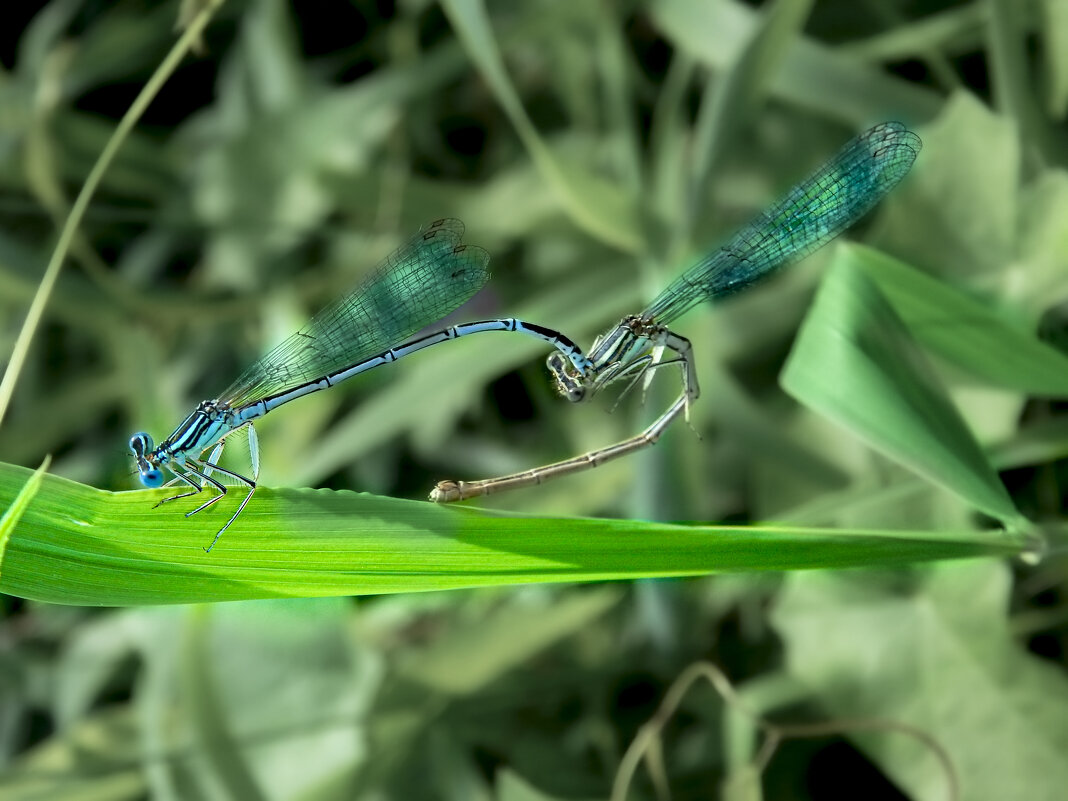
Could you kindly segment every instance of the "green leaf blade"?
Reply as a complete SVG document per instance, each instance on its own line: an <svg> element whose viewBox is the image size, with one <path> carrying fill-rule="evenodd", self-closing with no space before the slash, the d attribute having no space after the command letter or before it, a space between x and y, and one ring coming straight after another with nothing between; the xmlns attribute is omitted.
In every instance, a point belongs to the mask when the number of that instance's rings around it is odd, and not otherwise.
<svg viewBox="0 0 1068 801"><path fill-rule="evenodd" d="M713 573L908 564L924 560L1016 554L1024 548L1021 542L990 532L841 531L798 527L685 526L630 520L530 517L328 490L258 490L254 500L209 555L204 552L222 518L204 514L186 520L192 500L153 509L165 491L109 493L48 475L10 541L0 575L0 592L55 603L94 605L167 604L250 599L392 593L536 583L689 576ZM10 504L30 474L26 469L0 464L0 500Z"/></svg>
<svg viewBox="0 0 1068 801"><path fill-rule="evenodd" d="M962 497L983 512L1006 522L1018 522L1020 517L1008 495L964 421L953 406L891 306L855 263L857 250L840 247L781 376L782 387L801 402L843 426L880 451Z"/></svg>
<svg viewBox="0 0 1068 801"><path fill-rule="evenodd" d="M996 386L1029 394L1048 397L1065 397L1068 393L1068 356L1041 341L1030 332L1010 322L990 305L882 253L862 246L855 246L855 263L877 285L911 332L923 345L964 370Z"/></svg>

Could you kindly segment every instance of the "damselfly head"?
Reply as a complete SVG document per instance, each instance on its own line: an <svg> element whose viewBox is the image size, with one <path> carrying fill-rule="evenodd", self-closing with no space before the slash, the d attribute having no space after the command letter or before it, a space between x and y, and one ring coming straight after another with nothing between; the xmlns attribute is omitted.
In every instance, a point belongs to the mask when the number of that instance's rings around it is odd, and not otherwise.
<svg viewBox="0 0 1068 801"><path fill-rule="evenodd" d="M154 452L154 444L151 436L144 432L139 432L131 437L129 444L130 450L135 459L140 479L143 485L149 488L156 488L163 485L163 475Z"/></svg>
<svg viewBox="0 0 1068 801"><path fill-rule="evenodd" d="M145 432L138 432L132 436L129 442L129 449L136 459L141 460L154 449L154 444L150 435Z"/></svg>
<svg viewBox="0 0 1068 801"><path fill-rule="evenodd" d="M560 353L553 353L546 360L547 366L553 377L556 391L571 402L580 402L586 397L586 388L579 373L571 362Z"/></svg>

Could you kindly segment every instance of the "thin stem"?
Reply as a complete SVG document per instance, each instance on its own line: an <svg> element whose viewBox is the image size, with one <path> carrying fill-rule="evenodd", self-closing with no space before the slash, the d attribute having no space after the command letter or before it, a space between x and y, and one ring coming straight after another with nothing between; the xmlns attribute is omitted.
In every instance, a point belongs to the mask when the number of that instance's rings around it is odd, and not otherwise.
<svg viewBox="0 0 1068 801"><path fill-rule="evenodd" d="M0 383L0 422L2 422L13 395L16 384L34 336L59 275L64 260L73 243L76 231L103 176L130 132L155 97L189 51L197 45L204 30L223 0L206 0L200 9L124 115L87 177L71 209L50 260L15 343L7 369Z"/></svg>

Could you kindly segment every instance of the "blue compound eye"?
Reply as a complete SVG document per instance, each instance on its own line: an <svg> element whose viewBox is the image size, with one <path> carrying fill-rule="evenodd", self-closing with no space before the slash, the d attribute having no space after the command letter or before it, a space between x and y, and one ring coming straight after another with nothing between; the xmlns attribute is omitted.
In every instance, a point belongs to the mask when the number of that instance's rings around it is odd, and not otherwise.
<svg viewBox="0 0 1068 801"><path fill-rule="evenodd" d="M141 459L145 454L153 452L153 441L150 435L144 432L140 432L133 435L129 442L129 447L134 456Z"/></svg>
<svg viewBox="0 0 1068 801"><path fill-rule="evenodd" d="M155 467L140 471L140 478L144 486L151 488L157 488L163 485L163 475L161 470Z"/></svg>

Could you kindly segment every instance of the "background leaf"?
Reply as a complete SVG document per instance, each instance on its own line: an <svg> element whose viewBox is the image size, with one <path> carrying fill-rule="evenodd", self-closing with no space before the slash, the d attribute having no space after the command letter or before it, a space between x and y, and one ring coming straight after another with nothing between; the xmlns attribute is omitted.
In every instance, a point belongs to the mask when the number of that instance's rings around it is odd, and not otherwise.
<svg viewBox="0 0 1068 801"><path fill-rule="evenodd" d="M905 327L863 273L853 267L848 254L837 259L824 281L782 376L783 385L794 397L845 427L890 456L961 495L982 511L1007 523L1019 519L1012 502L972 436L906 332Z"/></svg>
<svg viewBox="0 0 1068 801"><path fill-rule="evenodd" d="M1063 407L1068 196L1062 3L676 0L289 4L273 0L4 4L0 67L0 346L11 354L71 206L134 101L197 13L212 15L101 174L23 358L0 433L0 484L6 539L0 587L0 797L201 799L243 794L304 801L610 797L629 749L689 665L712 666L722 680L694 684L629 782L627 799L788 798L946 798L948 773L931 744L950 754L966 796L1049 797L1061 787L1059 719L1065 654L1064 507L1068 429ZM202 552L224 515L151 507L161 495L138 490L125 445L135 430L163 440L200 400L213 397L255 359L360 280L424 223L447 216L466 222L465 240L491 252L493 281L445 323L520 315L589 345L870 125L902 120L925 141L912 173L869 215L836 243L734 298L705 304L673 324L692 342L703 396L653 449L570 478L448 510L424 502L435 481L513 473L620 441L647 426L679 393L675 370L661 370L647 392L571 405L553 393L540 347L518 336L465 337L288 406L261 421L262 488L210 557ZM812 727L808 737L779 737L789 726ZM816 567L836 574L780 575Z"/></svg>
<svg viewBox="0 0 1068 801"><path fill-rule="evenodd" d="M833 716L874 721L881 719L910 724L933 735L953 758L964 798L997 799L1025 785L1035 798L1058 798L1066 769L1060 757L1068 737L1068 727L1061 712L1068 701L1068 686L1059 670L1019 651L1003 621L1008 589L1008 570L993 563L918 571L910 577L879 575L817 575L792 578L773 615L776 627L785 635L790 664ZM946 778L937 764L907 739L885 732L858 737L862 747L914 798L945 798ZM1007 738L973 735L994 729L1004 731Z"/></svg>

